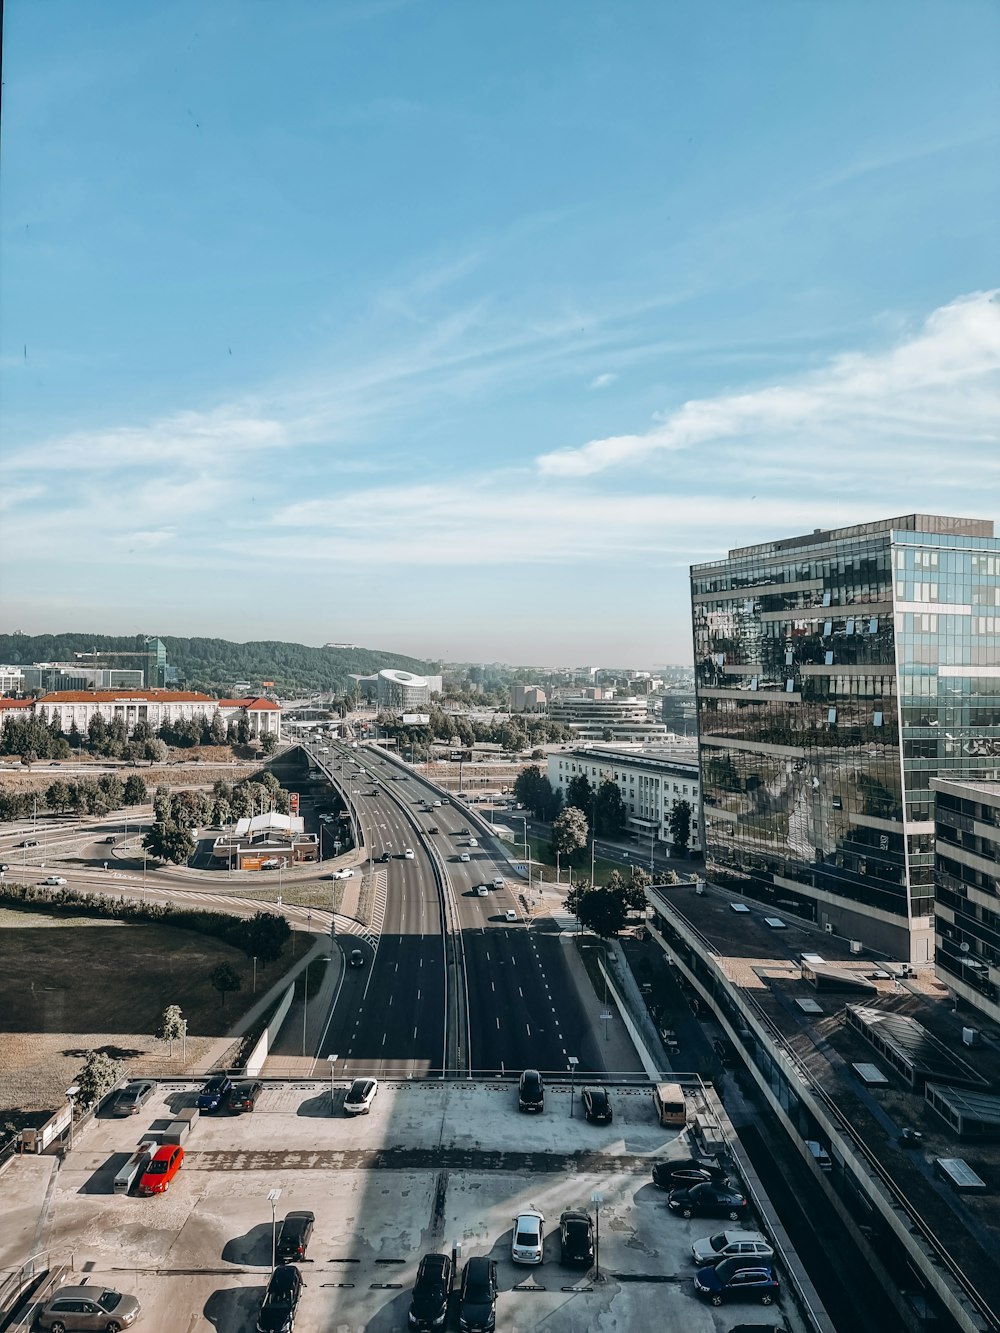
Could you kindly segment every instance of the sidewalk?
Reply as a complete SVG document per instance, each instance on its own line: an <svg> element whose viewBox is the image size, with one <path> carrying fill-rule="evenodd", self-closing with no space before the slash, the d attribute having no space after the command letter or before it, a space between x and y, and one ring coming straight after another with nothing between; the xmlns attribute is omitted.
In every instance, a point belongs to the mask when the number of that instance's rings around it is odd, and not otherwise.
<svg viewBox="0 0 1000 1333"><path fill-rule="evenodd" d="M559 937L570 976L581 1005L589 1020L591 1034L584 1043L585 1048L580 1054L583 1062L607 1073L645 1073L641 1061L614 1004L610 999L606 1009L602 997L597 995L578 950L575 933L562 931ZM605 1022L600 1015L609 1011L613 1016ZM581 937L586 944L586 937Z"/></svg>
<svg viewBox="0 0 1000 1333"><path fill-rule="evenodd" d="M315 936L315 943L302 964L318 956L330 956L323 979L316 993L310 997L305 1018L305 1056L303 1056L303 1002L294 1000L280 1031L271 1043L271 1049L262 1071L263 1077L296 1077L307 1078L315 1076L316 1056L328 1027L332 1007L339 991L345 965L343 949L329 935ZM324 1061L321 1073L325 1075L328 1071Z"/></svg>

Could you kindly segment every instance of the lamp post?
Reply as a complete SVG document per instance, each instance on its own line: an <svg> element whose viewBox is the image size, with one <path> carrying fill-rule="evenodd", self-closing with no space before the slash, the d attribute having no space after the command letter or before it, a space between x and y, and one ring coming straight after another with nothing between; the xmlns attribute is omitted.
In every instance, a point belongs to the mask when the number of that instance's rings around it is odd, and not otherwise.
<svg viewBox="0 0 1000 1333"><path fill-rule="evenodd" d="M571 1094L570 1117L572 1120L574 1113L575 1083L575 1074L579 1061L577 1057L573 1056L569 1056L568 1061L571 1071Z"/></svg>
<svg viewBox="0 0 1000 1333"><path fill-rule="evenodd" d="M272 1254L271 1271L274 1272L276 1265L276 1204L280 1198L282 1192L280 1188L274 1188L267 1194L267 1199L271 1206L272 1218Z"/></svg>
<svg viewBox="0 0 1000 1333"><path fill-rule="evenodd" d="M599 1192L594 1192L591 1196L591 1203L595 1205L596 1220L595 1243L595 1281L599 1282L603 1281L600 1270L600 1258L599 1254L600 1236L600 1208L603 1201L603 1195Z"/></svg>
<svg viewBox="0 0 1000 1333"><path fill-rule="evenodd" d="M79 1085L75 1084L67 1088L65 1094L69 1104L70 1114L69 1127L68 1150L72 1152L73 1144L74 1104L73 1100L80 1090Z"/></svg>
<svg viewBox="0 0 1000 1333"><path fill-rule="evenodd" d="M252 994L255 995L256 991L256 980L257 960L256 956L253 956L252 961L253 967L253 971Z"/></svg>
<svg viewBox="0 0 1000 1333"><path fill-rule="evenodd" d="M335 1090L335 1068L338 1057L337 1053L328 1056L328 1060L330 1065L330 1082L331 1104L331 1113L332 1113Z"/></svg>

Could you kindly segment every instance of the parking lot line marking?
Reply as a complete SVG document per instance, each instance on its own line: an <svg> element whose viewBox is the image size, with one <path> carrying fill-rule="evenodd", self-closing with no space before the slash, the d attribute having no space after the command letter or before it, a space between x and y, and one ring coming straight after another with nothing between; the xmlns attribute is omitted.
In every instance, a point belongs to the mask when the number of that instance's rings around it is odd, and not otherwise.
<svg viewBox="0 0 1000 1333"><path fill-rule="evenodd" d="M518 989L520 997L523 998L523 991L521 987L519 985Z"/></svg>
<svg viewBox="0 0 1000 1333"><path fill-rule="evenodd" d="M500 1028L500 1023L499 1016L497 1016L496 1019L496 1025L498 1031Z"/></svg>

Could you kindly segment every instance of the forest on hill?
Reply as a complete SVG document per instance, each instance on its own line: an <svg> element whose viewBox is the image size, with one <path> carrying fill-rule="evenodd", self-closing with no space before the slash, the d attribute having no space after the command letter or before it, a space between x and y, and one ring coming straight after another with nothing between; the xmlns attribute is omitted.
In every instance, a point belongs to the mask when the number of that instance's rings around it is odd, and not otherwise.
<svg viewBox="0 0 1000 1333"><path fill-rule="evenodd" d="M368 674L387 667L422 673L440 669L434 664L400 654L363 648L324 648L279 641L236 642L218 638L161 636L169 666L177 670L176 685L222 695L238 681L259 686L263 680L272 681L277 695L287 697L320 691L345 692L351 687L350 674ZM143 667L141 657L104 661L106 655L144 652L145 636L113 636L85 633L65 633L53 635L0 634L0 664L27 665L38 662L74 662L78 653L97 652L101 657L79 659L81 664Z"/></svg>

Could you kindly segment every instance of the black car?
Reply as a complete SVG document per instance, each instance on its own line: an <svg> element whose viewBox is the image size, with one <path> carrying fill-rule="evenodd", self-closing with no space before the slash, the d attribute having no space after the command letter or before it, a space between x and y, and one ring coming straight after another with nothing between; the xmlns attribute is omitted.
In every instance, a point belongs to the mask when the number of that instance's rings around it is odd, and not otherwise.
<svg viewBox="0 0 1000 1333"><path fill-rule="evenodd" d="M315 1215L311 1210L289 1212L283 1220L277 1238L275 1254L278 1261L282 1263L294 1262L304 1259L314 1227Z"/></svg>
<svg viewBox="0 0 1000 1333"><path fill-rule="evenodd" d="M236 1113L251 1112L255 1109L256 1103L263 1089L263 1084L258 1081L246 1081L234 1085L229 1094L228 1103L230 1110Z"/></svg>
<svg viewBox="0 0 1000 1333"><path fill-rule="evenodd" d="M544 1088L541 1076L537 1070L529 1069L524 1071L520 1077L518 1099L520 1112L542 1112L544 1108Z"/></svg>
<svg viewBox="0 0 1000 1333"><path fill-rule="evenodd" d="M658 1162L652 1167L652 1178L655 1185L668 1190L707 1182L721 1184L727 1183L729 1178L726 1170L714 1163L692 1158L687 1160Z"/></svg>
<svg viewBox="0 0 1000 1333"><path fill-rule="evenodd" d="M466 1333L491 1333L495 1328L495 1309L498 1287L496 1262L486 1257L473 1257L466 1264L461 1281L459 1327Z"/></svg>
<svg viewBox="0 0 1000 1333"><path fill-rule="evenodd" d="M258 1333L291 1333L303 1285L301 1276L297 1268L292 1265L283 1265L275 1268L270 1278L258 1316L256 1327Z"/></svg>
<svg viewBox="0 0 1000 1333"><path fill-rule="evenodd" d="M201 1111L215 1111L224 1105L233 1087L233 1081L225 1074L218 1074L210 1078L197 1097L197 1108Z"/></svg>
<svg viewBox="0 0 1000 1333"><path fill-rule="evenodd" d="M363 952L359 949L353 949L349 956L349 966L356 968L364 966L364 957Z"/></svg>
<svg viewBox="0 0 1000 1333"><path fill-rule="evenodd" d="M670 1191L667 1202L669 1208L683 1217L702 1216L718 1216L738 1220L745 1215L748 1205L745 1195L738 1189L727 1183L703 1182L687 1188L678 1188Z"/></svg>
<svg viewBox="0 0 1000 1333"><path fill-rule="evenodd" d="M413 1290L408 1320L409 1329L428 1330L441 1327L445 1323L452 1282L452 1260L445 1254L433 1253L425 1255L421 1260Z"/></svg>
<svg viewBox="0 0 1000 1333"><path fill-rule="evenodd" d="M594 1261L594 1224L589 1214L582 1211L571 1210L561 1213L560 1221L561 1260L563 1264L588 1265Z"/></svg>
<svg viewBox="0 0 1000 1333"><path fill-rule="evenodd" d="M156 1089L155 1083L148 1081L137 1081L129 1084L114 1095L108 1109L110 1114L114 1116L128 1116L139 1113L141 1109L152 1096Z"/></svg>
<svg viewBox="0 0 1000 1333"><path fill-rule="evenodd" d="M388 863L391 859L391 853L385 849L378 858L379 863Z"/></svg>
<svg viewBox="0 0 1000 1333"><path fill-rule="evenodd" d="M584 1087L582 1097L586 1120L591 1123L604 1124L611 1124L614 1116L608 1093L604 1087Z"/></svg>
<svg viewBox="0 0 1000 1333"><path fill-rule="evenodd" d="M698 1295L717 1306L730 1299L755 1299L766 1305L772 1304L778 1294L779 1283L771 1264L748 1264L747 1260L734 1257L723 1260L718 1265L701 1269L695 1277L695 1289Z"/></svg>

